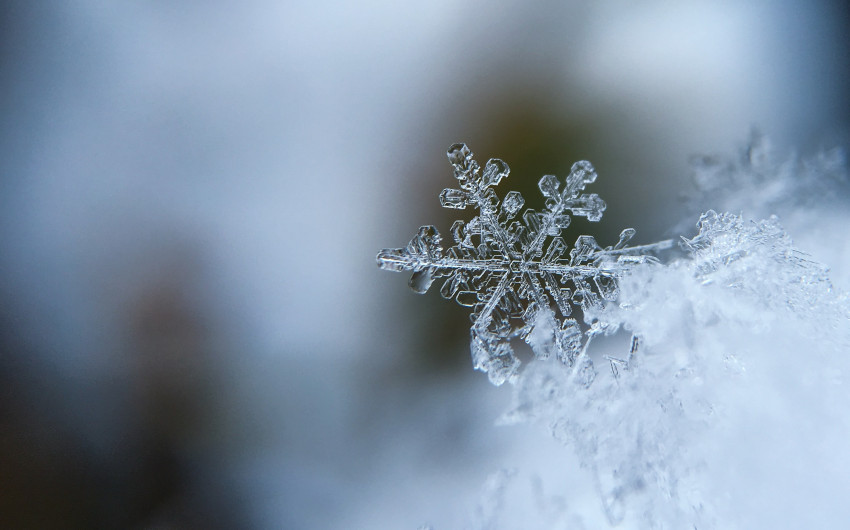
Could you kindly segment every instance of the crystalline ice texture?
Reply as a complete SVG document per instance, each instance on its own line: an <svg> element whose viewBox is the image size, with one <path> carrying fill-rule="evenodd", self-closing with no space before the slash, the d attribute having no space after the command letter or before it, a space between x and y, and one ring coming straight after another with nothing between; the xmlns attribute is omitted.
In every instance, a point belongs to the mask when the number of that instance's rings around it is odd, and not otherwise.
<svg viewBox="0 0 850 530"><path fill-rule="evenodd" d="M584 216L590 221L599 221L607 205L598 196L581 192L598 177L592 165L585 161L575 163L563 183L552 174L540 178L539 187L546 200L543 212L527 209L518 220L513 220L526 203L520 193L510 190L501 201L492 188L509 176L509 166L500 159L490 159L482 171L466 144L453 144L447 153L460 189L446 188L440 195L441 206L460 210L472 205L479 213L469 221L456 220L451 229L454 245L444 252L439 234L434 226L422 226L406 248L382 250L377 257L378 266L393 271L413 270L410 285L415 292L425 293L436 279L444 279L440 291L442 296L472 309L471 348L474 367L486 373L494 384L499 385L515 378L520 363L510 344L511 339L520 338L529 343L537 357L546 358L552 355L568 366L574 366L577 377L587 384L593 379L592 363L582 354L587 340L577 321L570 317L574 306L586 310L618 297L617 279L635 265L653 260L649 253L671 247L670 241L637 247L625 246L636 232L630 228L623 231L616 245L603 248L590 236L580 236L570 251L559 233L570 224L571 216Z"/></svg>

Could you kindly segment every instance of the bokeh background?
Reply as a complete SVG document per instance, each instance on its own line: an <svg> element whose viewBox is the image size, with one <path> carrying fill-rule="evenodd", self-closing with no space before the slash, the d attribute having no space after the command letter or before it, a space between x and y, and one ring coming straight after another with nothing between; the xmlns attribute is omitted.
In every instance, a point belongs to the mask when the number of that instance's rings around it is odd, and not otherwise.
<svg viewBox="0 0 850 530"><path fill-rule="evenodd" d="M482 162L499 156L513 168L503 188L522 190L529 205L539 204L536 180L545 173L564 174L577 159L591 159L601 176L593 188L609 203L603 222L574 228L612 243L623 226L636 227L638 244L666 236L693 212L679 197L690 188L688 158L695 153L736 152L757 126L780 148L808 152L848 142L848 10L839 2L716 2L444 1L426 2L124 1L31 2L6 0L0 7L0 524L10 528L371 528L460 527L490 508L475 504L487 475L552 449L549 438L494 424L510 397L508 388L495 388L469 365L467 312L432 293L420 298L409 291L404 277L377 270L374 257L380 248L404 246L420 224L435 224L445 234L455 213L440 210L437 194L452 181L444 150L457 140L467 142Z"/></svg>

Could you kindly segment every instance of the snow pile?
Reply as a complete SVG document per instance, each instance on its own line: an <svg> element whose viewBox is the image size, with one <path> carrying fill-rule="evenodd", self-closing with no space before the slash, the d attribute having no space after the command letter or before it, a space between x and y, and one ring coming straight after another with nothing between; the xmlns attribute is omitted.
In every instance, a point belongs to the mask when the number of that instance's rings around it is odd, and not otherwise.
<svg viewBox="0 0 850 530"><path fill-rule="evenodd" d="M698 236L681 241L685 256L665 265L643 265L621 280L618 302L584 312L586 323L610 331L622 328L634 334L633 351L626 359L604 345L589 352L591 359L610 361L611 372L600 372L589 387L575 380L569 370L554 363L534 362L518 377L513 408L503 418L508 423L531 421L545 424L574 454L592 479L585 485L596 492L602 517L580 505L566 503L563 518L596 527L602 522L627 528L831 528L850 520L850 507L844 500L850 491L850 451L846 442L850 434L850 392L846 383L850 362L850 303L846 294L831 285L828 269L797 250L775 216L761 221L746 221L739 215L709 211L700 217ZM530 521L531 527L550 526Z"/></svg>

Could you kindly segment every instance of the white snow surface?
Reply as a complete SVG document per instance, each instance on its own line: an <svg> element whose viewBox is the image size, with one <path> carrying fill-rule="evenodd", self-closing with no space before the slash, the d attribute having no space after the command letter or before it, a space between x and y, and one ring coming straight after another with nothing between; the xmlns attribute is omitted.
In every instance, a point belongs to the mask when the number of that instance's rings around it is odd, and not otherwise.
<svg viewBox="0 0 850 530"><path fill-rule="evenodd" d="M518 379L512 408L503 417L504 423L531 422L546 426L576 460L559 470L594 493L594 501L574 494L558 506L556 519L569 527L677 528L839 528L850 518L850 508L844 500L850 489L850 453L846 441L850 435L848 375L850 342L850 304L846 293L832 285L827 268L795 249L777 217L750 222L737 215L708 212L700 218L698 236L682 241L686 255L665 265L642 265L621 281L618 302L584 314L588 323L626 330L639 338L638 352L625 358L622 345L603 344L590 350L599 373L591 386L578 383L567 368L552 362L533 361ZM799 197L809 210L783 208L797 220L817 215L823 204ZM551 520L524 520L533 528L558 528ZM512 528L509 524L480 525L480 528ZM766 183L777 183L778 175L766 175ZM613 357L609 372L603 362Z"/></svg>

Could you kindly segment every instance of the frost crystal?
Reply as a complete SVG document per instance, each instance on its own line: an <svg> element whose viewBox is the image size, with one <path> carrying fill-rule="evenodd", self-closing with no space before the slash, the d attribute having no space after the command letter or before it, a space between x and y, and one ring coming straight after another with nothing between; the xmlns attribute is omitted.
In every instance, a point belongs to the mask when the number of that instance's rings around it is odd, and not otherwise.
<svg viewBox="0 0 850 530"><path fill-rule="evenodd" d="M519 192L511 191L500 200L493 188L510 173L508 165L500 159L490 159L482 170L465 144L454 144L447 153L460 189L446 188L440 195L441 206L455 209L476 208L479 214L467 222L456 220L450 229L455 245L443 252L440 234L434 226L422 226L406 247L382 250L376 258L381 269L413 272L409 285L417 293L425 293L435 280L444 278L440 291L443 297L472 308L471 348L474 367L487 373L492 383L499 385L515 377L520 363L510 343L512 338L521 338L531 346L537 359L554 355L572 369L575 376L588 385L593 379L593 368L584 351L593 335L614 331L597 324L585 332L571 315L575 306L585 313L617 298L619 279L635 265L655 260L648 253L669 248L671 241L632 247L626 246L636 232L631 228L623 229L617 244L602 248L592 236L582 234L570 250L560 234L571 223L571 216L584 216L590 221L599 221L607 205L596 194L581 193L598 177L588 161L576 162L563 183L552 174L540 178L539 187L546 200L543 211L528 209L518 216L526 201Z"/></svg>
<svg viewBox="0 0 850 530"><path fill-rule="evenodd" d="M799 315L818 320L826 328L834 315L840 315L842 299L835 296L827 267L810 259L808 255L794 248L790 238L780 225L776 215L764 220L745 222L741 216L709 210L701 216L698 223L699 234L691 239L682 238L681 246L691 254L693 275L705 285L715 284L753 294L765 304L786 308Z"/></svg>

